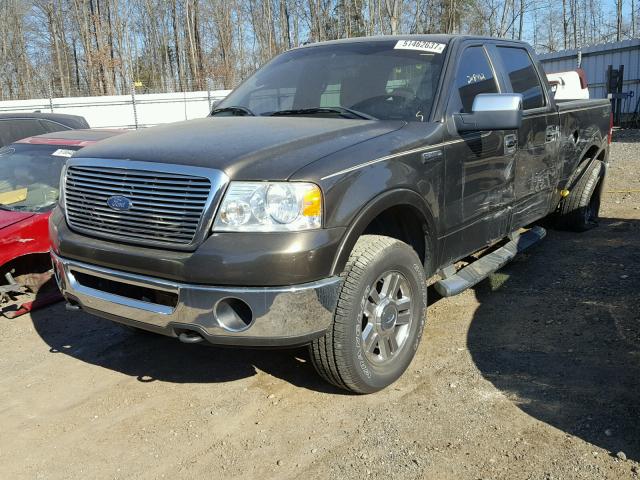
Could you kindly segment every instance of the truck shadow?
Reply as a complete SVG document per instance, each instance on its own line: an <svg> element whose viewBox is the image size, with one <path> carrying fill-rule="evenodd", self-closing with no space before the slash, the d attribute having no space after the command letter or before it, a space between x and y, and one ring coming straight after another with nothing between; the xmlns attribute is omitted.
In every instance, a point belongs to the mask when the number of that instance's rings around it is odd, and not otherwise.
<svg viewBox="0 0 640 480"><path fill-rule="evenodd" d="M640 220L603 219L600 228L581 234L550 231L543 242L475 288L480 305L474 315L467 337L469 352L484 377L529 415L613 452L624 451L629 458L640 460L640 277L634 269L640 260ZM254 350L183 344L174 339L157 335L131 333L108 321L80 312L67 312L62 304L32 312L33 326L54 354L61 353L85 362L136 377L140 382L221 383L252 377L261 371L302 388L336 394L347 393L326 383L315 373L305 349L287 350ZM433 295L430 304L438 300Z"/></svg>
<svg viewBox="0 0 640 480"><path fill-rule="evenodd" d="M112 322L95 317L83 312L68 312L63 303L52 307L32 312L33 325L39 335L49 345L51 354L64 354L85 362L135 377L140 382L162 381L176 383L222 383L251 377L262 371L300 387L327 393L346 393L325 383L316 373L310 362L306 349L266 350L227 348L201 344L195 345L182 344L176 339L149 333L129 331Z"/></svg>
<svg viewBox="0 0 640 480"><path fill-rule="evenodd" d="M637 269L640 258L640 220L602 219L600 227L582 234L549 231L547 239L476 287L475 292L480 305L474 315L467 341L472 358L483 376L526 413L541 421L610 451L614 455L621 450L631 459L640 460L640 276Z"/></svg>

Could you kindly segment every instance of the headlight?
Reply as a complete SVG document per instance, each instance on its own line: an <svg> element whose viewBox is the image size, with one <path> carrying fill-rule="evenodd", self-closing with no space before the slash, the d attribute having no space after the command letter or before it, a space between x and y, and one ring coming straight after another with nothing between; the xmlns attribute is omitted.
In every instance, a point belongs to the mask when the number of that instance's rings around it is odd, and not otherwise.
<svg viewBox="0 0 640 480"><path fill-rule="evenodd" d="M213 230L218 232L225 231L296 231L321 228L322 206L322 195L319 187L315 184L298 182L231 182L220 207L214 223Z"/></svg>
<svg viewBox="0 0 640 480"><path fill-rule="evenodd" d="M59 187L58 204L64 206L64 193L66 182L66 174L67 168L66 161L61 170L59 182Z"/></svg>

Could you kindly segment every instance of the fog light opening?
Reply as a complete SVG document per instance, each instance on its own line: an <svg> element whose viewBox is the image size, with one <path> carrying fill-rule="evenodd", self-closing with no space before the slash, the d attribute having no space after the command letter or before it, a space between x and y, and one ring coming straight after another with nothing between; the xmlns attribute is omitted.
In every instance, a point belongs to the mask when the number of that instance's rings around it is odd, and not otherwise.
<svg viewBox="0 0 640 480"><path fill-rule="evenodd" d="M251 325L253 318L253 314L250 307L244 301L234 298L224 298L217 303L214 312L216 319L220 325L227 330L237 332L247 329Z"/></svg>

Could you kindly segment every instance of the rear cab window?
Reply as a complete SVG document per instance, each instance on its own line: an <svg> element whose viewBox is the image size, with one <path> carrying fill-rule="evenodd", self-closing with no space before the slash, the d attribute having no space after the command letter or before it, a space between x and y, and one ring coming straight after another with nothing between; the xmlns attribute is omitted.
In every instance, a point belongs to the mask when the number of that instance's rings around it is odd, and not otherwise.
<svg viewBox="0 0 640 480"><path fill-rule="evenodd" d="M71 128L65 125L45 119L39 120L39 121L42 126L45 133L56 132L66 130L70 130Z"/></svg>
<svg viewBox="0 0 640 480"><path fill-rule="evenodd" d="M546 100L541 82L528 51L524 48L507 46L498 46L496 50L502 63L511 85L513 93L519 93L523 95L523 109L528 110L545 107L546 105Z"/></svg>
<svg viewBox="0 0 640 480"><path fill-rule="evenodd" d="M485 50L482 46L470 46L465 49L460 57L455 76L454 84L449 101L447 110L449 114L456 113L471 113L474 99L478 94L491 93L498 93L499 91L494 73Z"/></svg>

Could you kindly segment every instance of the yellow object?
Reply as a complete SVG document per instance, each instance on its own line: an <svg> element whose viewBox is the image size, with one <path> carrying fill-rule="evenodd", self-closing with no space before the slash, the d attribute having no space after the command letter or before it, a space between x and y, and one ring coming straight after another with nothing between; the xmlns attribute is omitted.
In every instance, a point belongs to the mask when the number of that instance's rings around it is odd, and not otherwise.
<svg viewBox="0 0 640 480"><path fill-rule="evenodd" d="M143 86L143 82L139 81L135 81L134 84L135 87L141 87Z"/></svg>
<svg viewBox="0 0 640 480"><path fill-rule="evenodd" d="M23 188L12 191L0 193L0 204L10 205L16 203L26 200L28 193L28 188Z"/></svg>
<svg viewBox="0 0 640 480"><path fill-rule="evenodd" d="M314 185L304 194L303 201L303 208L302 212L303 216L312 217L320 216L322 209L322 195L319 187Z"/></svg>
<svg viewBox="0 0 640 480"><path fill-rule="evenodd" d="M561 197L567 197L570 193L570 191L565 189L564 189L560 191Z"/></svg>

